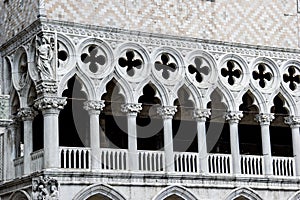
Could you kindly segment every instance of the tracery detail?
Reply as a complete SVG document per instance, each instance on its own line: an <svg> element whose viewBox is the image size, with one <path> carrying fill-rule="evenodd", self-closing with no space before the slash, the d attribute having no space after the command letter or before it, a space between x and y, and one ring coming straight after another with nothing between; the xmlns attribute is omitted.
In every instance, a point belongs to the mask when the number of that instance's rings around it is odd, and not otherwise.
<svg viewBox="0 0 300 200"><path fill-rule="evenodd" d="M142 60L134 58L136 57L135 52L131 50L128 50L126 53L126 58L122 57L118 60L120 66L124 68L127 67L126 71L129 76L133 76L135 73L135 68L137 69L141 69L142 65Z"/></svg>
<svg viewBox="0 0 300 200"><path fill-rule="evenodd" d="M200 83L203 81L203 77L204 75L208 75L209 73L209 67L205 65L204 61L203 63L203 58L196 57L194 60L195 65L189 65L188 67L189 73L193 74L195 75L195 79Z"/></svg>
<svg viewBox="0 0 300 200"><path fill-rule="evenodd" d="M300 84L300 77L299 73L297 76L296 71L294 66L290 66L288 69L288 73L283 75L283 79L285 83L289 83L289 87L292 91L296 90L298 84Z"/></svg>
<svg viewBox="0 0 300 200"><path fill-rule="evenodd" d="M99 67L104 65L107 62L105 56L100 53L101 52L99 48L95 45L92 45L88 47L88 52L81 55L81 61L89 66L89 70L94 73L96 73L99 69Z"/></svg>
<svg viewBox="0 0 300 200"><path fill-rule="evenodd" d="M176 71L177 67L177 65L171 61L170 60L170 55L166 53L163 53L160 58L160 61L156 61L155 64L155 69L159 71L162 71L162 75L164 79L169 79L171 73Z"/></svg>

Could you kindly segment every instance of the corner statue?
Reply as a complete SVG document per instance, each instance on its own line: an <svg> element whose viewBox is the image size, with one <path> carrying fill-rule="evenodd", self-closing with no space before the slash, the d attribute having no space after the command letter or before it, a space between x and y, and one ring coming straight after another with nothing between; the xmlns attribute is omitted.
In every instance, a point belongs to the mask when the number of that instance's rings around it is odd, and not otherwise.
<svg viewBox="0 0 300 200"><path fill-rule="evenodd" d="M37 46L36 44L37 52L36 50L37 60L37 67L42 80L54 80L54 71L52 65L51 67L51 62L53 58L53 45L51 45L49 41L43 36L42 38L41 36L41 42L37 40Z"/></svg>

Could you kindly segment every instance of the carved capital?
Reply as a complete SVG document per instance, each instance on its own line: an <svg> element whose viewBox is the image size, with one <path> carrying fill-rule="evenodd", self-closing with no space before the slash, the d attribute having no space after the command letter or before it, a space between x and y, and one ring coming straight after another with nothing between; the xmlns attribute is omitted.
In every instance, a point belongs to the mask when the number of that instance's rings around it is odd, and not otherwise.
<svg viewBox="0 0 300 200"><path fill-rule="evenodd" d="M38 82L36 87L37 93L39 96L43 95L47 95L49 96L58 94L57 93L57 89L58 89L57 85L55 81L40 81Z"/></svg>
<svg viewBox="0 0 300 200"><path fill-rule="evenodd" d="M283 118L285 119L285 123L287 124L292 128L299 128L300 126L300 116L291 116Z"/></svg>
<svg viewBox="0 0 300 200"><path fill-rule="evenodd" d="M59 200L59 185L57 180L49 177L47 176L40 176L39 178L32 181L32 200L47 199Z"/></svg>
<svg viewBox="0 0 300 200"><path fill-rule="evenodd" d="M230 111L226 113L225 116L226 121L229 121L229 123L237 123L242 119L243 115L242 111Z"/></svg>
<svg viewBox="0 0 300 200"><path fill-rule="evenodd" d="M193 118L197 120L205 122L207 118L209 118L211 114L211 113L210 109L195 109L193 112Z"/></svg>
<svg viewBox="0 0 300 200"><path fill-rule="evenodd" d="M162 106L157 109L157 113L161 116L162 116L163 119L168 119L173 118L173 117L177 111L177 107L175 106Z"/></svg>
<svg viewBox="0 0 300 200"><path fill-rule="evenodd" d="M0 119L0 127L6 127L10 126L13 122L13 120L8 119L4 120L6 119Z"/></svg>
<svg viewBox="0 0 300 200"><path fill-rule="evenodd" d="M4 120L8 120L9 118L9 98L11 98L7 95L0 95L0 119Z"/></svg>
<svg viewBox="0 0 300 200"><path fill-rule="evenodd" d="M60 110L63 109L66 104L67 104L66 97L41 97L36 100L34 105L38 110L42 110L52 109L56 109Z"/></svg>
<svg viewBox="0 0 300 200"><path fill-rule="evenodd" d="M103 100L99 101L94 100L90 100L85 102L84 103L84 109L88 111L89 112L96 112L100 114L100 113L103 109L105 105Z"/></svg>
<svg viewBox="0 0 300 200"><path fill-rule="evenodd" d="M28 107L24 108L20 108L18 111L17 116L20 120L25 121L32 121L36 115L36 112L31 108Z"/></svg>
<svg viewBox="0 0 300 200"><path fill-rule="evenodd" d="M142 104L140 103L126 103L128 104L123 104L121 107L121 111L126 113L129 114L135 114L139 113L142 109Z"/></svg>
<svg viewBox="0 0 300 200"><path fill-rule="evenodd" d="M262 125L270 125L270 122L275 119L274 114L275 113L259 113L261 114L257 114L255 118L255 120L261 124Z"/></svg>

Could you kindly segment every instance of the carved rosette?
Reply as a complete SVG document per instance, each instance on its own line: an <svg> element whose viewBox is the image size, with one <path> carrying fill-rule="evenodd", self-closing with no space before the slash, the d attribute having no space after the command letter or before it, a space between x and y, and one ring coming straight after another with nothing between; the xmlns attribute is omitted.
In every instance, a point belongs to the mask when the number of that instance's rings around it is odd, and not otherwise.
<svg viewBox="0 0 300 200"><path fill-rule="evenodd" d="M84 109L88 111L89 113L94 112L96 113L94 114L100 114L100 113L103 109L105 105L104 102L105 101L100 100L102 101L96 101L90 100L85 102L84 103Z"/></svg>
<svg viewBox="0 0 300 200"><path fill-rule="evenodd" d="M121 111L126 113L129 114L137 115L137 113L139 113L142 109L142 104L140 103L126 103L128 104L123 104L121 107Z"/></svg>
<svg viewBox="0 0 300 200"><path fill-rule="evenodd" d="M157 113L161 116L162 116L163 119L172 119L175 114L177 111L177 107L175 106L162 106L157 109Z"/></svg>
<svg viewBox="0 0 300 200"><path fill-rule="evenodd" d="M300 116L291 116L283 118L285 119L285 123L287 124L292 128L299 128L300 126Z"/></svg>
<svg viewBox="0 0 300 200"><path fill-rule="evenodd" d="M261 114L257 114L255 118L255 120L261 124L262 125L270 125L270 122L275 119L274 114L275 113L259 113Z"/></svg>
<svg viewBox="0 0 300 200"><path fill-rule="evenodd" d="M60 110L63 109L66 104L67 104L66 97L42 97L36 100L34 106L39 110L43 110L41 111L48 109L56 109Z"/></svg>
<svg viewBox="0 0 300 200"><path fill-rule="evenodd" d="M230 111L226 113L225 116L226 121L228 121L230 123L237 123L242 119L243 115L242 111Z"/></svg>
<svg viewBox="0 0 300 200"><path fill-rule="evenodd" d="M210 109L195 109L193 112L193 118L197 120L198 121L200 121L205 122L207 118L209 118L211 114L211 113Z"/></svg>
<svg viewBox="0 0 300 200"><path fill-rule="evenodd" d="M51 96L52 95L56 95L57 93L57 89L58 89L57 85L55 81L39 81L37 84L36 88L37 92L37 93L39 96L43 95L47 95Z"/></svg>
<svg viewBox="0 0 300 200"><path fill-rule="evenodd" d="M32 121L36 115L36 112L31 108L27 107L25 108L21 108L19 109L17 114L17 118L23 121Z"/></svg>
<svg viewBox="0 0 300 200"><path fill-rule="evenodd" d="M47 176L40 176L39 178L32 181L32 200L46 199L53 200L58 200L59 198L59 185L57 180L53 178L51 178Z"/></svg>

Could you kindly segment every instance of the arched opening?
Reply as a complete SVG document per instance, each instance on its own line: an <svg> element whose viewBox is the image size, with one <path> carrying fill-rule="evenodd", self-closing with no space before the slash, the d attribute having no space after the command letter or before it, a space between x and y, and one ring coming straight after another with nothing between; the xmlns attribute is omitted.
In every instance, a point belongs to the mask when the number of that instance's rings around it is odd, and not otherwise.
<svg viewBox="0 0 300 200"><path fill-rule="evenodd" d="M24 140L24 128L23 121L17 119L17 115L20 108L20 103L18 95L16 91L14 90L12 94L11 109L11 114L15 122L13 130L12 129L15 139L15 144L14 144L16 148L16 157L20 157L23 156Z"/></svg>
<svg viewBox="0 0 300 200"><path fill-rule="evenodd" d="M164 146L163 127L163 122L161 118L157 112L157 108L161 105L161 101L155 95L157 91L153 84L149 83L143 89L143 95L139 98L138 102L142 104L142 110L138 113L136 121L137 123L137 142L138 150L162 150Z"/></svg>
<svg viewBox="0 0 300 200"><path fill-rule="evenodd" d="M102 95L101 99L105 101L105 106L103 110L100 115L101 139L101 148L109 148L128 149L127 121L126 114L121 111L121 105L125 103L125 99L123 95L120 94L120 88L115 79L112 79L106 86L106 93Z"/></svg>
<svg viewBox="0 0 300 200"><path fill-rule="evenodd" d="M87 200L112 200L112 199L107 197L100 194L95 194L97 195L93 195L93 196L86 199Z"/></svg>
<svg viewBox="0 0 300 200"><path fill-rule="evenodd" d="M4 94L10 94L12 87L12 73L11 64L9 60L7 59L9 58L5 58L4 60L5 64L5 67L3 69L3 75L2 79L3 81L3 86Z"/></svg>
<svg viewBox="0 0 300 200"><path fill-rule="evenodd" d="M167 200L184 200L184 199L176 195L172 195L166 198L164 199Z"/></svg>
<svg viewBox="0 0 300 200"><path fill-rule="evenodd" d="M239 110L243 112L243 118L240 120L238 128L239 130L239 135L240 153L246 155L262 155L262 143L260 131L260 125L256 122L254 121L255 117L259 112L259 110L257 106L253 104L254 102L254 98L253 94L249 91L248 91L243 95L242 99L243 103L239 106Z"/></svg>
<svg viewBox="0 0 300 200"><path fill-rule="evenodd" d="M224 116L226 112L227 108L227 107L222 101L223 96L220 90L217 89L212 92L211 96L211 101L208 103L207 108L211 109L211 117L207 120L206 124L207 136L207 144L208 152L211 153L218 153L229 154L231 153L230 146L230 134L228 122L225 120Z"/></svg>
<svg viewBox="0 0 300 200"><path fill-rule="evenodd" d="M241 196L234 199L235 200L249 200L249 199L243 196Z"/></svg>
<svg viewBox="0 0 300 200"><path fill-rule="evenodd" d="M59 113L59 145L69 147L84 147L89 146L89 116L87 111L83 107L83 103L87 100L87 96L85 92L83 92L83 86L79 78L75 75L68 81L67 85L67 89L63 91L62 96L67 98L67 103L63 110Z"/></svg>
<svg viewBox="0 0 300 200"><path fill-rule="evenodd" d="M272 156L276 156L291 157L293 156L292 141L292 136L290 127L286 124L284 122L284 117L290 116L288 110L285 106L285 101L283 96L279 93L274 99L273 101L274 105L271 109L271 113L275 113L275 119L271 122L270 127L270 134L271 146Z"/></svg>
<svg viewBox="0 0 300 200"><path fill-rule="evenodd" d="M196 122L193 118L192 114L194 109L194 104L190 99L190 95L187 90L183 87L178 90L178 98L174 101L174 105L177 106L177 111L174 116L172 121L173 131L173 138L174 151L183 152L198 152L197 135L197 127Z"/></svg>

